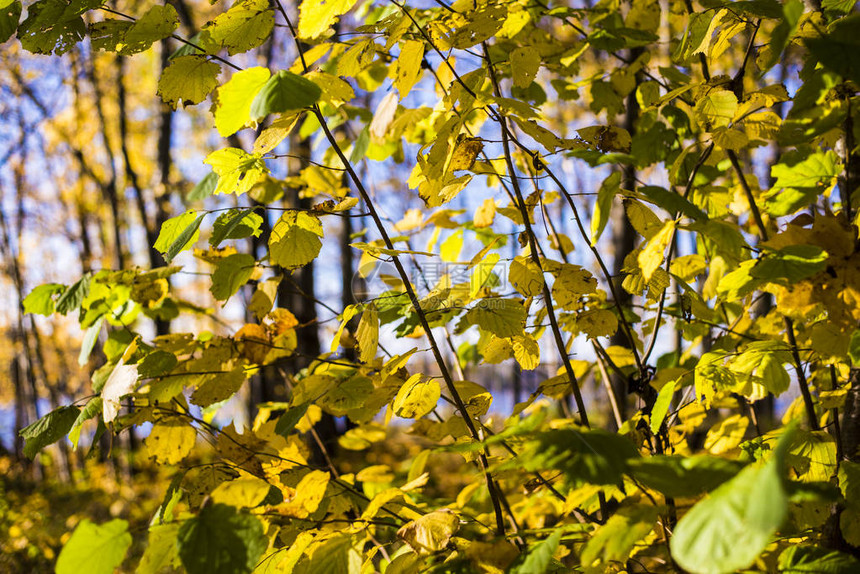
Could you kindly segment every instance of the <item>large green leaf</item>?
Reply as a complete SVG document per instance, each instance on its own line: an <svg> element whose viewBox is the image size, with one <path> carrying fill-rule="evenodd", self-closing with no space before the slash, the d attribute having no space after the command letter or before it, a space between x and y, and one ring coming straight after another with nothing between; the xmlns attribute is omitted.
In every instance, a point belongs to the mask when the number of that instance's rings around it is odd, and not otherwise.
<svg viewBox="0 0 860 574"><path fill-rule="evenodd" d="M786 519L788 511L788 498L783 482L786 451L791 443L794 427L790 427L781 437L774 454L766 463L745 468L736 477L720 486L708 497L696 504L677 524L670 545L673 558L683 568L695 574L717 574L747 568L771 542L776 532Z"/></svg>
<svg viewBox="0 0 860 574"><path fill-rule="evenodd" d="M23 299L24 313L33 313L48 316L54 313L55 307L55 296L65 291L65 286L57 283L48 283L36 287Z"/></svg>
<svg viewBox="0 0 860 574"><path fill-rule="evenodd" d="M193 246L199 236L199 229L205 214L197 215L197 211L189 210L182 214L169 219L163 223L158 237L153 247L163 255L166 262L170 263L180 252Z"/></svg>
<svg viewBox="0 0 860 574"><path fill-rule="evenodd" d="M19 431L19 435L25 438L24 455L32 459L43 448L58 441L66 435L72 427L77 419L80 411L76 406L64 406L51 412Z"/></svg>
<svg viewBox="0 0 860 574"><path fill-rule="evenodd" d="M558 548L563 533L561 529L556 529L550 536L536 544L529 551L527 555L510 570L511 574L528 574L541 573L546 571L551 563L554 554Z"/></svg>
<svg viewBox="0 0 860 574"><path fill-rule="evenodd" d="M621 435L598 429L580 431L572 428L547 431L540 433L528 445L520 459L526 470L535 471L554 469L564 472L570 481L577 482L581 481L593 484L620 484L629 459L638 458L639 454L633 443Z"/></svg>
<svg viewBox="0 0 860 574"><path fill-rule="evenodd" d="M816 200L818 196L823 194L833 187L842 171L842 166L835 152L829 151L817 151L807 156L800 151L789 152L783 155L778 163L771 168L771 176L776 180L771 190L767 193L764 204L766 211L774 216L788 215Z"/></svg>
<svg viewBox="0 0 860 574"><path fill-rule="evenodd" d="M217 262L215 271L212 276L212 284L210 290L214 297L220 301L225 301L237 292L250 278L255 268L255 259L251 254L235 253L221 259Z"/></svg>
<svg viewBox="0 0 860 574"><path fill-rule="evenodd" d="M821 64L856 84L860 84L860 14L854 14L847 17L837 20L831 27L827 34L821 37L806 39L806 44L810 52Z"/></svg>
<svg viewBox="0 0 860 574"><path fill-rule="evenodd" d="M775 251L765 251L757 261L755 266L751 269L750 274L753 278L789 285L812 276L826 268L828 256L827 252L817 246L811 245L791 245Z"/></svg>
<svg viewBox="0 0 860 574"><path fill-rule="evenodd" d="M80 574L84 571L88 574L112 574L122 562L128 549L132 542L132 537L128 530L128 523L121 519L115 519L101 525L95 524L85 519L80 522L60 553L56 566L56 574Z"/></svg>
<svg viewBox="0 0 860 574"><path fill-rule="evenodd" d="M223 240L230 239L240 239L253 236L258 237L262 231L263 218L255 213L255 207L243 209L233 209L223 213L218 217L213 226L212 234L208 242L214 247L218 247Z"/></svg>
<svg viewBox="0 0 860 574"><path fill-rule="evenodd" d="M239 512L233 507L222 504L211 504L203 508L197 516L186 521L179 530L177 542L181 561L189 574L238 574L251 572L267 545L262 525L256 517Z"/></svg>
<svg viewBox="0 0 860 574"><path fill-rule="evenodd" d="M172 35L179 25L179 19L175 8L169 4L153 6L142 16L122 35L120 43L115 47L119 53L125 55L130 55L148 50L154 43Z"/></svg>
<svg viewBox="0 0 860 574"><path fill-rule="evenodd" d="M728 459L705 455L698 455L689 457L670 455L661 455L628 460L629 473L640 483L669 497L680 498L694 497L713 490L734 477L744 467L741 463Z"/></svg>
<svg viewBox="0 0 860 574"><path fill-rule="evenodd" d="M613 562L623 562L627 559L637 542L646 537L653 529L658 517L658 509L652 505L621 507L605 524L601 526L588 542L582 552L581 557L584 566L590 566L596 561L607 565Z"/></svg>
<svg viewBox="0 0 860 574"><path fill-rule="evenodd" d="M0 44L6 42L16 31L22 11L22 6L19 0L0 0Z"/></svg>
<svg viewBox="0 0 860 574"><path fill-rule="evenodd" d="M285 71L279 71L268 80L259 91L251 104L250 111L250 118L259 121L271 113L280 113L304 108L312 105L317 102L322 93L321 88L313 82L301 76Z"/></svg>
<svg viewBox="0 0 860 574"><path fill-rule="evenodd" d="M833 550L814 546L790 546L779 555L778 567L780 573L803 574L853 574L860 571L860 561L850 555Z"/></svg>
<svg viewBox="0 0 860 574"><path fill-rule="evenodd" d="M103 0L73 0L69 3L63 0L39 0L27 7L28 16L20 25L18 29L18 37L23 47L30 52L48 55L53 54L60 55L66 53L78 42L84 38L86 31L86 27L81 15L88 10L102 5Z"/></svg>

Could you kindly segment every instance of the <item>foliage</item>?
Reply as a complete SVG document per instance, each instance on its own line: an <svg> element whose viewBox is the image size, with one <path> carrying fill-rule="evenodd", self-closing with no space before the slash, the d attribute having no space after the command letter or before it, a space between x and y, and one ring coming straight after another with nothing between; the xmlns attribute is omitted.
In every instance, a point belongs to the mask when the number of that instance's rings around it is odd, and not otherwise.
<svg viewBox="0 0 860 574"><path fill-rule="evenodd" d="M111 571L124 561L142 572L455 572L656 571L850 571L860 555L860 506L858 502L860 261L855 192L860 178L857 111L859 18L852 2L703 1L607 0L584 6L521 0L415 4L305 0L297 7L250 0L202 12L208 21L198 31L171 5L128 4L129 16L93 0L0 1L0 40L15 33L24 50L58 58L82 42L92 51L166 58L156 91L166 111L198 105L207 125L225 138L200 157L199 184L182 198L185 212L165 219L147 240L169 266L90 269L73 285L41 284L20 303L28 313L74 315L88 335L81 362L98 352L91 392L20 430L29 457L55 442L147 426L144 453L174 474L144 536L145 553L124 558L134 538L125 518L78 522L57 559L57 571ZM332 343L320 356L303 356L303 324L279 290L322 259L346 218L363 218L369 227L351 237L363 280L378 267L384 288L339 310ZM188 265L207 270L208 290L216 302L248 302L240 329L149 334L148 321L202 318L219 312L181 299L177 279ZM465 377L479 366L507 362L526 372L553 363L531 395L505 412L488 413L500 395ZM274 373L290 391L284 400L255 403L255 420L245 428L221 418L251 379ZM424 205L389 222L387 200L373 191L374 174L386 169L401 194ZM627 253L618 246L615 278L604 249L626 224L636 237ZM348 430L327 446L316 434L323 416L345 418ZM779 396L792 399L781 422L757 417ZM571 165L588 166L589 184L575 191ZM615 409L603 409L590 382L602 382ZM302 155L286 175L276 165L285 156ZM399 447L410 452L402 461L383 454ZM283 33L286 49L271 51Z"/></svg>

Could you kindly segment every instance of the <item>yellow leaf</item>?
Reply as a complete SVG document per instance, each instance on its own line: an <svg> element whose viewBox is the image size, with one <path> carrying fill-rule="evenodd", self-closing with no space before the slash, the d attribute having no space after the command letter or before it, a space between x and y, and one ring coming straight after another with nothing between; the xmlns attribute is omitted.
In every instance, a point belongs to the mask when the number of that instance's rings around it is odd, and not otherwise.
<svg viewBox="0 0 860 574"><path fill-rule="evenodd" d="M397 535L406 542L419 554L428 554L442 550L447 546L451 538L459 530L459 520L456 514L448 509L442 509L427 514L407 524L397 531Z"/></svg>
<svg viewBox="0 0 860 574"><path fill-rule="evenodd" d="M476 228L485 228L491 226L494 220L496 208L495 200L490 198L485 200L476 210L473 221Z"/></svg>
<svg viewBox="0 0 860 574"><path fill-rule="evenodd" d="M365 309L363 313L356 332L356 339L358 343L360 352L360 360L366 363L372 361L376 354L378 345L379 329L379 315L375 304L371 303Z"/></svg>
<svg viewBox="0 0 860 574"><path fill-rule="evenodd" d="M305 0L301 3L298 27L298 36L302 39L313 39L318 37L329 30L339 17L349 11L357 0Z"/></svg>
<svg viewBox="0 0 860 574"><path fill-rule="evenodd" d="M268 494L270 487L269 483L259 478L251 476L247 476L231 481L222 483L212 492L211 497L213 502L226 504L236 507L242 507L253 508L260 504Z"/></svg>
<svg viewBox="0 0 860 574"><path fill-rule="evenodd" d="M565 309L570 309L574 307L582 296L596 291L597 285L597 281L590 272L576 265L564 264L558 273L552 288L552 292L553 298L559 306Z"/></svg>
<svg viewBox="0 0 860 574"><path fill-rule="evenodd" d="M527 297L538 295L542 291L544 283L542 271L532 259L524 256L517 256L511 263L509 270L509 280L512 286L521 294Z"/></svg>
<svg viewBox="0 0 860 574"><path fill-rule="evenodd" d="M644 280L649 281L656 270L663 262L665 250L674 235L675 226L674 221L667 221L659 232L653 236L639 254L638 261Z"/></svg>
<svg viewBox="0 0 860 574"><path fill-rule="evenodd" d="M237 148L225 148L211 153L203 162L210 165L219 178L214 193L231 193L242 194L247 192L258 182L265 178L268 169L260 154L249 154Z"/></svg>
<svg viewBox="0 0 860 574"><path fill-rule="evenodd" d="M217 105L214 112L216 129L222 137L227 137L243 128L250 120L250 109L252 101L268 80L271 75L269 69L262 67L255 67L234 73L229 81L217 89Z"/></svg>
<svg viewBox="0 0 860 574"><path fill-rule="evenodd" d="M321 471L312 471L301 479L295 488L295 495L290 501L279 505L278 510L286 515L298 518L306 518L311 514L317 511L326 491L330 478L329 473Z"/></svg>
<svg viewBox="0 0 860 574"><path fill-rule="evenodd" d="M494 364L499 363L510 358L513 354L513 349L510 340L503 338L493 336L489 341L480 351L486 363Z"/></svg>
<svg viewBox="0 0 860 574"><path fill-rule="evenodd" d="M591 338L606 336L612 336L617 331L618 325L618 321L617 317L613 311L606 309L593 309L581 313L577 316L576 327Z"/></svg>
<svg viewBox="0 0 860 574"><path fill-rule="evenodd" d="M298 123L299 118L304 116L300 113L294 113L290 114L286 114L271 122L267 128L262 131L254 142L253 153L258 154L265 154L271 151L279 145L292 131Z"/></svg>
<svg viewBox="0 0 860 574"><path fill-rule="evenodd" d="M402 386L398 392L392 405L395 413L402 418L421 418L433 410L441 396L441 390L438 382L434 379L427 379L420 373L411 376Z"/></svg>
<svg viewBox="0 0 860 574"><path fill-rule="evenodd" d="M342 321L333 338L330 349L332 353L336 352L339 346L345 328L348 323L358 312L358 308L352 305L345 308L342 314Z"/></svg>
<svg viewBox="0 0 860 574"><path fill-rule="evenodd" d="M373 497L361 516L362 519L369 520L375 517L376 515L382 508L384 506L392 501L405 496L403 491L398 488L389 488L377 494Z"/></svg>
<svg viewBox="0 0 860 574"><path fill-rule="evenodd" d="M398 91L400 95L400 100L406 98L412 88L418 80L422 72L421 66L424 52L424 42L416 40L410 40L405 42L402 48L395 67L395 73L394 86Z"/></svg>
<svg viewBox="0 0 860 574"><path fill-rule="evenodd" d="M512 344L514 356L523 370L532 370L537 368L540 363L540 349L536 340L528 335L516 336L512 338L513 344Z"/></svg>
<svg viewBox="0 0 860 574"><path fill-rule="evenodd" d="M526 88L532 83L535 78L540 66L541 60L538 50L533 47L525 46L516 49L511 53L510 58L513 82L516 87L522 88Z"/></svg>
<svg viewBox="0 0 860 574"><path fill-rule="evenodd" d="M188 423L178 420L155 423L149 435L144 441L150 456L160 463L169 464L177 464L187 456L195 444L196 434L195 428Z"/></svg>
<svg viewBox="0 0 860 574"><path fill-rule="evenodd" d="M705 440L704 447L715 455L723 454L734 449L742 442L750 421L747 417L737 414L729 417L715 424L709 431Z"/></svg>
<svg viewBox="0 0 860 574"><path fill-rule="evenodd" d="M320 251L322 245L323 229L319 218L306 212L286 211L274 226L269 240L270 258L273 264L290 269L303 266L316 258Z"/></svg>
<svg viewBox="0 0 860 574"><path fill-rule="evenodd" d="M486 282L493 274L495 266L500 259L499 253L490 253L480 261L476 262L472 265L473 269L470 279L470 297L473 298L478 295Z"/></svg>
<svg viewBox="0 0 860 574"><path fill-rule="evenodd" d="M454 149L449 168L451 171L462 170L467 170L472 168L475 162L477 157L483 149L483 141L479 138L466 137L459 141Z"/></svg>
<svg viewBox="0 0 860 574"><path fill-rule="evenodd" d="M334 75L318 71L314 71L304 76L308 79L312 81L320 87L322 91L321 99L334 105L339 106L352 100L355 96L354 91L348 82Z"/></svg>
<svg viewBox="0 0 860 574"><path fill-rule="evenodd" d="M264 364L267 356L272 347L268 332L263 326L256 324L247 324L238 330L234 337L240 352L249 362L260 365Z"/></svg>

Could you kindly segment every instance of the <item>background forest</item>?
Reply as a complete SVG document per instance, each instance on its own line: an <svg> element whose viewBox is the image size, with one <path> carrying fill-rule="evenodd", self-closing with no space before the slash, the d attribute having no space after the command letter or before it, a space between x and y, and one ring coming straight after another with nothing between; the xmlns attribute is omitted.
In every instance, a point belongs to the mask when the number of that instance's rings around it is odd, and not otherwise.
<svg viewBox="0 0 860 574"><path fill-rule="evenodd" d="M547 2L540 0L397 0L211 1L0 0L0 366L0 570L7 572L371 573L446 572L857 572L860 568L860 241L858 236L860 23L853 0L658 0Z"/></svg>

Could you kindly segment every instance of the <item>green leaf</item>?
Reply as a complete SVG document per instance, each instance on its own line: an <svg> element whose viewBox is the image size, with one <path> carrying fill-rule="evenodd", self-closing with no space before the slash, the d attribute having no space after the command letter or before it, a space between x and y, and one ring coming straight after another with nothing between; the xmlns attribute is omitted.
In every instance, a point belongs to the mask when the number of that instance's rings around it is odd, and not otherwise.
<svg viewBox="0 0 860 574"><path fill-rule="evenodd" d="M783 17L771 35L771 39L769 45L769 56L767 60L761 63L762 71L766 71L778 62L786 46L797 30L798 24L804 10L804 3L800 0L787 0L782 7L782 15Z"/></svg>
<svg viewBox="0 0 860 574"><path fill-rule="evenodd" d="M532 574L546 572L559 545L563 533L561 528L557 528L552 534L545 539L534 545L522 561L510 570L511 574Z"/></svg>
<svg viewBox="0 0 860 574"><path fill-rule="evenodd" d="M188 201L197 201L202 200L214 194L216 188L219 180L218 175L213 171L209 171L195 186L188 194Z"/></svg>
<svg viewBox="0 0 860 574"><path fill-rule="evenodd" d="M830 28L827 34L818 38L806 38L805 42L811 54L825 67L852 81L856 84L860 84L860 14L853 14L844 18L838 19Z"/></svg>
<svg viewBox="0 0 860 574"><path fill-rule="evenodd" d="M336 23L339 17L349 11L355 4L357 0L305 0L301 3L298 27L298 35L300 39L314 39L326 32Z"/></svg>
<svg viewBox="0 0 860 574"><path fill-rule="evenodd" d="M673 215L677 213L682 214L694 220L703 219L707 219L707 215L703 211L679 194L656 186L643 186L638 189L643 194L656 205L664 209Z"/></svg>
<svg viewBox="0 0 860 574"><path fill-rule="evenodd" d="M104 319L104 317L99 317L86 331L82 342L82 346L78 358L78 362L79 366L84 366L88 361L100 333Z"/></svg>
<svg viewBox="0 0 860 574"><path fill-rule="evenodd" d="M520 457L520 461L528 471L555 469L563 471L572 482L581 481L593 484L620 484L629 459L639 458L639 454L632 442L620 435L597 429L583 431L567 428L539 433Z"/></svg>
<svg viewBox="0 0 860 574"><path fill-rule="evenodd" d="M623 507L610 517L608 521L598 529L585 546L580 557L584 566L589 566L598 560L605 565L614 562L625 562L636 544L652 531L658 517L658 510L655 506L641 506Z"/></svg>
<svg viewBox="0 0 860 574"><path fill-rule="evenodd" d="M257 183L263 180L269 171L260 154L250 154L240 149L231 147L212 152L203 162L210 165L218 176L218 181L214 194L228 193L245 194Z"/></svg>
<svg viewBox="0 0 860 574"><path fill-rule="evenodd" d="M176 108L181 101L184 106L197 104L202 101L217 87L220 68L218 64L208 61L205 56L190 55L175 58L162 74L158 84L158 93L164 102Z"/></svg>
<svg viewBox="0 0 860 574"><path fill-rule="evenodd" d="M284 213L273 228L269 239L270 259L273 264L289 269L300 267L314 260L319 253L322 246L323 229L319 218L306 212L289 211Z"/></svg>
<svg viewBox="0 0 860 574"><path fill-rule="evenodd" d="M853 365L856 366L860 365L860 329L853 331L849 341L849 345L848 352L850 358Z"/></svg>
<svg viewBox="0 0 860 574"><path fill-rule="evenodd" d="M206 213L198 216L196 210L189 210L182 214L169 219L163 223L158 237L153 247L162 254L166 262L170 263L180 252L193 246L199 237L199 228Z"/></svg>
<svg viewBox="0 0 860 574"><path fill-rule="evenodd" d="M16 32L22 11L22 6L19 0L9 1L11 0L2 0L0 3L0 44L5 42Z"/></svg>
<svg viewBox="0 0 860 574"><path fill-rule="evenodd" d="M226 12L220 15L200 32L201 44L208 48L213 44L219 49L225 47L230 55L246 52L260 45L271 35L274 24L274 13L268 0L245 0L234 5Z"/></svg>
<svg viewBox="0 0 860 574"><path fill-rule="evenodd" d="M279 71L266 82L257 94L250 106L250 118L256 121L261 120L271 113L281 113L293 110L297 110L311 106L318 101L322 93L321 88L315 83L303 77L287 71Z"/></svg>
<svg viewBox="0 0 860 574"><path fill-rule="evenodd" d="M812 276L823 270L827 267L828 253L816 245L791 245L775 251L765 251L750 271L750 275L754 278L787 285L797 282Z"/></svg>
<svg viewBox="0 0 860 574"><path fill-rule="evenodd" d="M154 43L172 35L179 25L179 19L175 8L169 4L153 6L142 16L123 34L121 43L116 47L119 54L130 55L148 50Z"/></svg>
<svg viewBox="0 0 860 574"><path fill-rule="evenodd" d="M860 562L851 555L821 547L797 545L791 545L782 552L779 557L778 566L780 573L803 574L852 574L860 571Z"/></svg>
<svg viewBox="0 0 860 574"><path fill-rule="evenodd" d="M81 15L89 9L102 5L102 0L74 0L70 3L63 0L40 0L29 5L27 11L29 16L18 26L18 38L25 49L33 53L48 55L52 54L61 55L72 49L76 43L83 39L86 33L86 27Z"/></svg>
<svg viewBox="0 0 860 574"><path fill-rule="evenodd" d="M128 530L128 522L121 519L115 519L101 525L95 524L85 519L80 522L60 553L56 566L56 574L79 574L83 572L90 574L112 574L123 561L126 553L132 542L132 537Z"/></svg>
<svg viewBox="0 0 860 574"><path fill-rule="evenodd" d="M25 439L24 454L32 460L38 452L45 447L52 444L65 437L74 424L80 411L76 406L64 406L51 412L19 431L19 435Z"/></svg>
<svg viewBox="0 0 860 574"><path fill-rule="evenodd" d="M831 150L819 151L807 155L799 151L786 152L771 169L771 176L775 181L771 190L766 194L764 206L768 213L774 216L782 216L790 214L814 201L833 187L842 171L842 166L835 152Z"/></svg>
<svg viewBox="0 0 860 574"><path fill-rule="evenodd" d="M786 450L791 443L794 427L789 427L780 439L773 456L766 463L745 468L736 477L720 486L707 498L697 503L678 523L670 543L673 558L683 568L694 574L722 573L747 568L772 541L773 537L788 515L788 498L783 483Z"/></svg>
<svg viewBox="0 0 860 574"><path fill-rule="evenodd" d="M744 467L740 462L708 455L696 455L689 457L661 455L634 459L628 461L629 472L637 481L669 497L682 498L694 497L713 490L735 476Z"/></svg>
<svg viewBox="0 0 860 574"><path fill-rule="evenodd" d="M103 402L102 398L97 396L90 399L85 407L83 408L74 422L68 435L74 449L77 448L83 423L101 414L103 410Z"/></svg>
<svg viewBox="0 0 860 574"><path fill-rule="evenodd" d="M512 73L513 82L516 87L523 88L527 88L534 80L540 67L541 61L541 57L539 52L535 47L529 46L523 46L512 51L510 55L510 62Z"/></svg>
<svg viewBox="0 0 860 574"><path fill-rule="evenodd" d="M238 512L233 507L222 504L211 504L202 508L198 516L190 519L183 523L178 534L179 557L189 574L237 574L251 572L267 545L262 525L256 517Z"/></svg>
<svg viewBox="0 0 860 574"><path fill-rule="evenodd" d="M255 208L247 208L245 209L232 209L220 215L216 220L213 226L213 231L209 241L210 245L217 248L225 239L240 239L253 236L258 237L262 231L263 218L255 213Z"/></svg>
<svg viewBox="0 0 860 574"><path fill-rule="evenodd" d="M57 300L56 305L56 311L61 314L65 315L69 312L78 309L89 293L91 278L89 274L84 276L64 291Z"/></svg>
<svg viewBox="0 0 860 574"><path fill-rule="evenodd" d="M665 384L660 390L651 411L649 427L654 435L658 434L671 404L674 393L675 383L671 381Z"/></svg>
<svg viewBox="0 0 860 574"><path fill-rule="evenodd" d="M287 437L291 434L295 427L306 413L311 403L304 403L300 405L292 407L279 417L275 427L275 432L282 436Z"/></svg>
<svg viewBox="0 0 860 574"><path fill-rule="evenodd" d="M36 287L23 299L24 312L49 316L53 314L55 310L55 296L65 291L65 286L57 283L48 283Z"/></svg>
<svg viewBox="0 0 860 574"><path fill-rule="evenodd" d="M252 103L259 92L269 79L272 73L266 68L260 67L255 67L234 73L230 80L218 88L217 95L217 104L214 109L215 125L221 137L228 137L243 128L251 121L250 112Z"/></svg>
<svg viewBox="0 0 860 574"><path fill-rule="evenodd" d="M694 112L697 120L704 130L710 131L716 128L728 126L733 119L738 107L738 102L737 98L733 92L722 89L712 89L703 97L697 102Z"/></svg>
<svg viewBox="0 0 860 574"><path fill-rule="evenodd" d="M215 270L212 276L212 283L210 290L216 300L226 301L233 295L246 283L253 273L256 262L252 254L234 253L217 261Z"/></svg>
<svg viewBox="0 0 860 574"><path fill-rule="evenodd" d="M138 375L140 379L154 378L169 373L178 363L177 357L172 353L161 350L157 350L145 356L138 364Z"/></svg>

